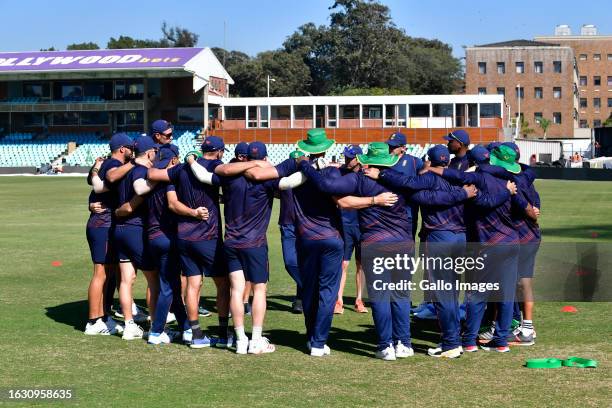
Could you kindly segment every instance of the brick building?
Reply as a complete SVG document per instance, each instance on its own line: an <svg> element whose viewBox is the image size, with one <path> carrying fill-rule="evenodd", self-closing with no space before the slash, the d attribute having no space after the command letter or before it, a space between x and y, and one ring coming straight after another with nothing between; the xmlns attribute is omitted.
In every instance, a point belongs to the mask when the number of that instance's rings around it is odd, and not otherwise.
<svg viewBox="0 0 612 408"><path fill-rule="evenodd" d="M572 35L567 26L558 26L554 36L541 36L535 37L536 41L559 44L563 46L568 46L573 49L577 64L578 74L579 106L579 128L600 127L612 113L612 35L598 35L595 27L591 25L584 25L581 30L581 35Z"/></svg>
<svg viewBox="0 0 612 408"><path fill-rule="evenodd" d="M543 131L538 125L539 117L547 118L553 122L547 132L548 137L564 137L586 136L590 134L587 128L601 126L612 113L612 36L598 35L595 26L583 25L580 35L572 35L568 26L562 25L556 27L554 36L538 36L533 40L518 40L468 47L466 51L466 93L491 94L504 94L508 121L505 126L514 126L519 107L518 95L521 95L520 106L521 114L533 131L532 136L543 137Z"/></svg>
<svg viewBox="0 0 612 408"><path fill-rule="evenodd" d="M547 137L574 137L574 128L578 127L577 113L578 101L576 85L578 78L575 68L574 52L571 47L526 40L511 41L468 47L466 51L466 94L501 94L505 96L506 117L510 119L504 126L513 126L519 111L519 96L520 98L520 113L533 131L530 136L542 136L544 132L537 124L540 118L548 118L552 123L547 131Z"/></svg>

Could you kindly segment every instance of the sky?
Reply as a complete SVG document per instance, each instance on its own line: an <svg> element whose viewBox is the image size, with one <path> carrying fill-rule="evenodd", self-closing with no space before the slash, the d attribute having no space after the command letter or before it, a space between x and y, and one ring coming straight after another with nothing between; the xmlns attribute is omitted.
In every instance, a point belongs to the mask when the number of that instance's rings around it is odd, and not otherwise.
<svg viewBox="0 0 612 408"><path fill-rule="evenodd" d="M69 43L93 41L103 48L109 38L124 35L144 39L160 39L162 21L186 28L200 35L198 46L220 46L254 55L262 51L280 48L285 39L304 23L313 22L318 25L329 23L329 8L334 0L261 0L253 1L223 0L126 1L108 0L103 1L63 0L54 1L0 0L3 22L0 26L0 51L36 51L42 48L64 49ZM596 24L600 34L612 35L610 0L588 0L580 2L564 0L516 0L512 1L478 0L419 0L381 0L390 8L393 21L409 35L415 37L436 38L451 45L455 56L465 56L462 47L514 39L531 39L538 35L553 35L556 24L569 24L573 34L579 34L582 24Z"/></svg>

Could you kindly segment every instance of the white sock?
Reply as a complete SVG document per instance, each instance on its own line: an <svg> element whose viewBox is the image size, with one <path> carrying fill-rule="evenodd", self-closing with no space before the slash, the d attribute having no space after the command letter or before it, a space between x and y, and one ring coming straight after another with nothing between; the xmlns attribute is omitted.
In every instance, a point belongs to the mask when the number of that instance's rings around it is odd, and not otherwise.
<svg viewBox="0 0 612 408"><path fill-rule="evenodd" d="M133 319L129 319L131 320L126 321L126 325L131 325L135 324L134 320Z"/></svg>
<svg viewBox="0 0 612 408"><path fill-rule="evenodd" d="M138 310L137 306L133 301L132 306L132 314L136 315L138 314Z"/></svg>
<svg viewBox="0 0 612 408"><path fill-rule="evenodd" d="M262 327L260 326L253 326L252 333L252 340L257 340L261 339L262 335Z"/></svg>
<svg viewBox="0 0 612 408"><path fill-rule="evenodd" d="M235 327L235 331L237 340L243 340L248 339L248 338L245 333L244 326L239 326L241 327Z"/></svg>

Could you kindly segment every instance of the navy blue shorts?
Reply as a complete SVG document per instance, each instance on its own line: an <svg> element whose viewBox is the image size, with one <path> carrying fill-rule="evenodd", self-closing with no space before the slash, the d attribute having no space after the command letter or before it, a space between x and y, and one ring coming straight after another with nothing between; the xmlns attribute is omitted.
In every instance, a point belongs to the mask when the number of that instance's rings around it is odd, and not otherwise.
<svg viewBox="0 0 612 408"><path fill-rule="evenodd" d="M227 275L227 264L225 260L222 241L218 240L208 240L192 241L177 239L177 247L183 274L188 277L193 276L203 275L207 277L218 277Z"/></svg>
<svg viewBox="0 0 612 408"><path fill-rule="evenodd" d="M89 246L92 262L95 264L113 264L118 262L116 255L114 252L111 238L111 227L86 227L86 234Z"/></svg>
<svg viewBox="0 0 612 408"><path fill-rule="evenodd" d="M269 279L268 246L250 248L233 248L225 246L225 254L230 273L235 271L242 270L247 281L254 283L267 283Z"/></svg>
<svg viewBox="0 0 612 408"><path fill-rule="evenodd" d="M533 278L534 275L535 261L538 249L540 244L538 241L534 243L521 243L519 246L519 253L518 270L519 278Z"/></svg>
<svg viewBox="0 0 612 408"><path fill-rule="evenodd" d="M115 226L113 236L113 243L120 263L131 262L135 265L136 269L147 271L155 270L148 246L148 240L144 228L140 226L126 225Z"/></svg>
<svg viewBox="0 0 612 408"><path fill-rule="evenodd" d="M360 231L359 226L355 225L350 225L346 226L343 226L343 232L344 248L343 261L350 261L352 254L354 248L355 251L355 256L357 260L361 260L361 254L360 245L361 235Z"/></svg>

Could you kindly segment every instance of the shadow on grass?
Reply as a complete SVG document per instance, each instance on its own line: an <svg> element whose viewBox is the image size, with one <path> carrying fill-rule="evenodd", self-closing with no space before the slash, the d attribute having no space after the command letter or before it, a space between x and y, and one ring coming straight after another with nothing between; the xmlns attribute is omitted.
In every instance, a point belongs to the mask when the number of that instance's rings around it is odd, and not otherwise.
<svg viewBox="0 0 612 408"><path fill-rule="evenodd" d="M59 323L70 326L79 331L83 331L88 318L88 304L87 300L82 300L80 301L73 302L52 306L46 307L46 315L51 319Z"/></svg>

